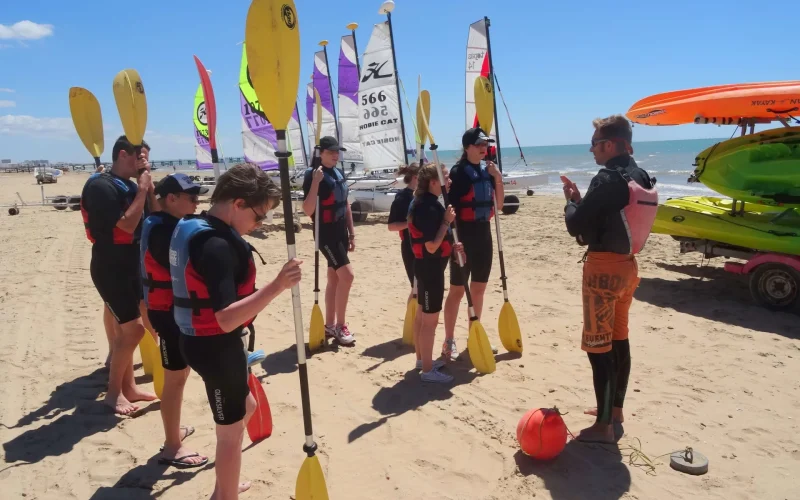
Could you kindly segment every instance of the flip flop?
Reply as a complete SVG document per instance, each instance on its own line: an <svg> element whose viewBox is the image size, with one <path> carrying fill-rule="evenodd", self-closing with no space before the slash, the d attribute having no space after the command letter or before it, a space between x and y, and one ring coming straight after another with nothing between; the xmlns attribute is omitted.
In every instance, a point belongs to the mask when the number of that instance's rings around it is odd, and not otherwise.
<svg viewBox="0 0 800 500"><path fill-rule="evenodd" d="M201 462L197 463L193 463L185 462L184 459L195 457L200 457L199 453L194 453L184 456L171 459L164 458L160 458L158 461L159 464L164 465L170 465L175 467L190 468L202 466L208 463L208 458L204 458Z"/></svg>
<svg viewBox="0 0 800 500"><path fill-rule="evenodd" d="M186 430L185 435L181 438L181 442L182 442L187 438L193 434L194 434L195 430L194 426L189 425L187 426L180 426L180 430ZM160 452L164 450L164 445L162 444L160 448Z"/></svg>
<svg viewBox="0 0 800 500"><path fill-rule="evenodd" d="M248 354L247 362L249 368L260 363L266 359L266 356L263 350L258 350Z"/></svg>

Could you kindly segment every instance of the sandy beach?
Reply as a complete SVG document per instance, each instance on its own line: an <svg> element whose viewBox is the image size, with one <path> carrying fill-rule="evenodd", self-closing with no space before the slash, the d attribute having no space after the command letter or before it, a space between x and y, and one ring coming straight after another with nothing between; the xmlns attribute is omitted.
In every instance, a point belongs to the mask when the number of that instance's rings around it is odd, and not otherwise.
<svg viewBox="0 0 800 500"><path fill-rule="evenodd" d="M425 387L413 367L413 350L401 344L407 287L396 234L387 232L385 216L374 215L357 227L356 251L351 257L356 273L348 314L357 345L314 354L308 361L314 430L331 499L640 499L704 498L732 500L800 498L800 322L796 313L772 313L752 303L745 278L723 272L721 259L702 263L700 254L680 255L677 241L654 234L639 259L641 281L631 312L632 371L626 404L625 435L616 447L569 442L559 458L537 463L520 452L515 435L517 421L530 408L557 406L574 434L594 421L582 411L594 405L591 368L581 347L581 249L564 230L562 197L537 195L523 198L518 214L501 217L511 301L522 325L524 349L522 356L499 350L496 373L482 376L475 372L466 353L466 303L462 309L456 337L463 355L449 370L456 378L452 386ZM103 366L107 351L99 298L89 275L91 251L78 211L25 206L17 217L0 211L0 289L1 443L0 481L3 499L204 499L214 486L214 427L201 379L193 373L187 385L182 421L197 428L186 444L211 458L205 468L181 470L156 464L163 433L158 401L132 419L113 416L102 403L108 373ZM257 343L269 356L254 372L263 380L275 424L272 437L253 446L245 435L242 477L254 483L244 499L293 499L296 476L303 459L303 429L290 294L285 293L256 319ZM247 236L268 264L258 266L258 286L272 279L287 257L282 223ZM299 257L306 259L301 287L306 332L313 302L313 242L309 218L302 217L303 229L297 236ZM30 203L41 196L32 174L0 174L0 203L12 203L17 192ZM708 456L709 473L692 477L670 469L667 453L689 446ZM482 322L497 346L497 316L503 301L496 254ZM88 175L71 171L44 188L47 196L79 194ZM638 445L657 466L650 470L634 451ZM137 380L150 385L139 364L138 350L135 359ZM437 329L437 353L445 332Z"/></svg>

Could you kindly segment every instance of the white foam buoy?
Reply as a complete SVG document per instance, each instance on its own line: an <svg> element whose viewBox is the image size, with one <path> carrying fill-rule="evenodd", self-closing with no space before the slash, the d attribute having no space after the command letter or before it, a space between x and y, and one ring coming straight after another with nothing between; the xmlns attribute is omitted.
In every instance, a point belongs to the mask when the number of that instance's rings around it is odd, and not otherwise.
<svg viewBox="0 0 800 500"><path fill-rule="evenodd" d="M670 454L670 466L674 469L692 475L702 475L707 472L709 463L707 458L701 453L694 451L691 447L687 447L684 451L677 452Z"/></svg>

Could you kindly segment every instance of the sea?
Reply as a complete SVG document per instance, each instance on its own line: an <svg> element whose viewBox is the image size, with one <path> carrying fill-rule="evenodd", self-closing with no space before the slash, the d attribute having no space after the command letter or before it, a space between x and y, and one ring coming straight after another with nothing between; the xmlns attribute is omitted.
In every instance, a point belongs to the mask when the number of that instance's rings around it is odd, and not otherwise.
<svg viewBox="0 0 800 500"><path fill-rule="evenodd" d="M524 173L547 174L548 184L534 187L535 193L561 193L560 175L566 176L571 180L584 192L599 169L589 151L589 144L581 145L540 146L519 148L513 147L502 147L501 156L504 173ZM700 183L692 183L686 182L694 170L695 159L698 153L723 139L692 139L681 140L642 142L634 143L634 157L638 165L657 179L657 186L661 200L678 197L696 195L714 195L715 193ZM185 172L194 171L194 160L175 160L164 162L158 160L154 162L159 169L171 169ZM440 150L438 159L446 165L453 165L461 155L459 150ZM241 161L241 158L226 158L228 165ZM425 151L426 159L432 159L430 151Z"/></svg>

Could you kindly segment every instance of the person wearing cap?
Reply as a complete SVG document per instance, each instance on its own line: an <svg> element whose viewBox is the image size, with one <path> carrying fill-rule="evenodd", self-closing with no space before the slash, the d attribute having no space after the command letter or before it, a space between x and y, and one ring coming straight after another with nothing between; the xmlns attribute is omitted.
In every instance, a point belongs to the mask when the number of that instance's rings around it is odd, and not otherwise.
<svg viewBox="0 0 800 500"><path fill-rule="evenodd" d="M341 345L351 345L356 341L346 322L346 313L350 291L354 278L354 272L347 253L355 250L355 237L352 213L348 200L348 190L345 178L336 167L340 151L345 151L334 137L327 136L321 138L319 144L320 153L319 158L321 169L314 165L305 172L303 186L304 195L303 212L316 223L315 214L318 198L320 207L319 222L319 247L328 262L327 281L325 296L325 338L335 338Z"/></svg>
<svg viewBox="0 0 800 500"><path fill-rule="evenodd" d="M450 287L444 308L445 339L442 349L442 355L446 361L456 360L458 356L454 335L459 308L465 292L464 280L472 278L469 284L475 312L479 319L482 313L485 292L492 266L493 246L490 221L495 214L495 201L498 210L502 209L504 197L502 175L492 161L482 162L486 157L489 144L494 142L480 127L468 129L462 136L463 154L450 171L449 201L456 211L455 225L459 239L463 244L466 260L463 270L452 255L450 265Z"/></svg>
<svg viewBox="0 0 800 500"><path fill-rule="evenodd" d="M199 202L198 196L208 192L208 188L194 184L186 174L179 173L166 176L156 184L154 190L160 209L152 213L143 224L140 248L143 296L147 315L160 341L161 362L164 369L164 384L161 403L161 414L165 435L165 442L159 459L160 463L188 467L203 466L209 458L191 451L181 444L184 439L194 432L193 427L180 427L181 411L184 388L189 375L189 369L180 351L179 342L181 334L173 315L173 300L169 259L169 249L171 236L180 219L195 212Z"/></svg>
<svg viewBox="0 0 800 500"><path fill-rule="evenodd" d="M645 244L636 240L649 234L653 221L644 214L628 218L629 210L649 210L653 218L658 199L645 200L641 198L632 203L640 190L647 190L654 196L655 179L637 165L632 156L632 127L622 114L593 120L594 131L590 149L596 163L602 167L590 183L586 193L583 197L574 182L562 176L564 194L567 201L565 208L565 221L568 232L582 246L587 246L583 267L583 325L581 349L586 352L592 367L596 406L584 412L597 417L594 424L580 432L576 439L588 442L612 443L616 440L614 425L624 422L623 408L631 367L628 321L634 293L639 283L638 267L634 254Z"/></svg>
<svg viewBox="0 0 800 500"><path fill-rule="evenodd" d="M158 399L154 393L143 390L136 385L133 372L133 354L145 331L140 309L141 286L139 264L139 241L146 201L154 188L148 170L139 171L143 158L137 155L135 146L123 134L113 145L111 171L92 174L84 186L81 196L80 208L86 235L92 245L90 272L93 283L105 305L104 313L113 315L113 335L108 336L111 344L108 389L103 402L119 414L128 415L140 408L137 402Z"/></svg>
<svg viewBox="0 0 800 500"><path fill-rule="evenodd" d="M210 410L216 425L215 491L211 498L232 499L251 486L248 482L239 483L241 469L243 437L247 423L258 405L248 386L247 358L242 341L256 316L279 295L301 280L300 260L293 259L285 263L272 281L260 287L256 286L256 266L253 256L254 248L242 237L260 226L268 211L276 208L281 201L281 191L258 165L241 162L220 175L212 195L210 209L197 215L189 215L180 220L172 234L169 246L169 264L173 298L173 316L181 333L179 343L184 360L203 380Z"/></svg>

